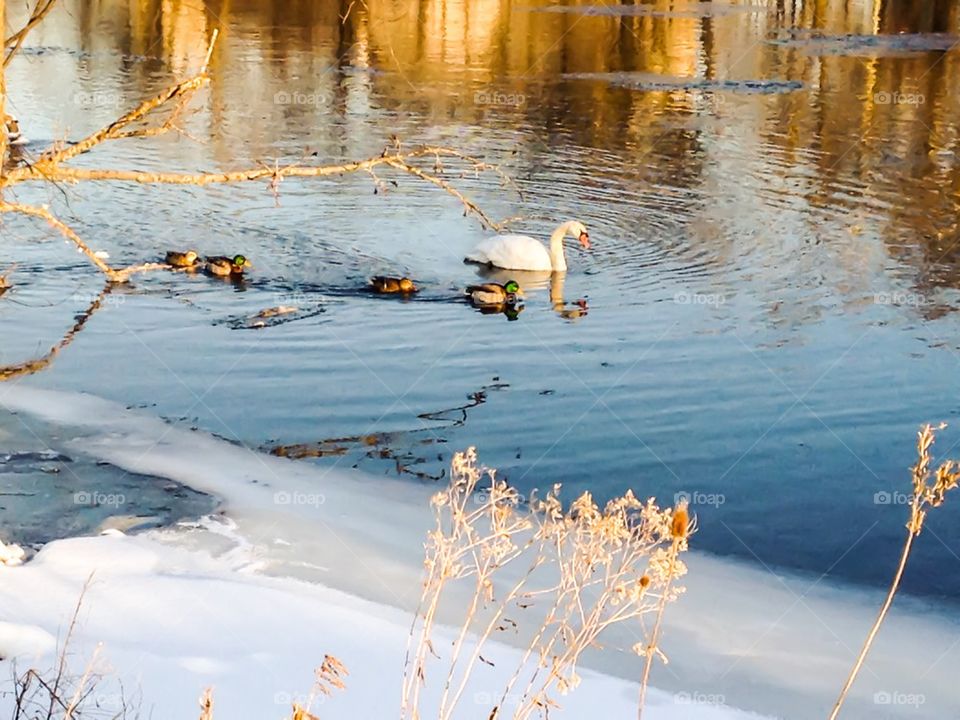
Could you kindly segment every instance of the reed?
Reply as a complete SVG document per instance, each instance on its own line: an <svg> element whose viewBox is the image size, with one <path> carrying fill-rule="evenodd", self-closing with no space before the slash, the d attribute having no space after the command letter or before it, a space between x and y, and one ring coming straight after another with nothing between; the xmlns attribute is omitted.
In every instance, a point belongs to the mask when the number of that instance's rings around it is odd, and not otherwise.
<svg viewBox="0 0 960 720"><path fill-rule="evenodd" d="M945 502L946 493L956 488L960 480L960 466L956 461L946 460L932 471L933 461L931 450L936 438L936 431L947 426L941 423L937 428L927 424L918 432L917 443L918 461L911 469L913 494L911 499L904 543L896 570L884 601L833 707L829 720L836 720L861 669L899 589L905 569L916 539L920 534L928 512L941 506Z"/></svg>
<svg viewBox="0 0 960 720"><path fill-rule="evenodd" d="M579 686L578 664L587 648L600 647L601 634L614 626L631 622L644 637L641 618L649 613L657 617L653 632L632 650L647 658L644 684L658 648L660 624L666 605L683 591L673 583L687 571L680 557L693 526L685 507L660 509L652 499L642 503L630 491L600 507L587 492L565 507L561 501L559 486L525 504L516 489L496 479L495 471L478 466L475 449L454 455L449 486L432 497L436 524L426 542L425 575L420 603L410 630L401 696L401 718L451 720L479 663L493 664L485 655L497 652L491 643L497 634L523 626L531 636L506 683L493 695L499 699L482 713L484 717L525 719L559 705L558 697ZM435 650L436 625L443 599L458 584L467 584L469 599L450 651L441 656ZM442 684L438 708L425 710L422 690L430 680Z"/></svg>

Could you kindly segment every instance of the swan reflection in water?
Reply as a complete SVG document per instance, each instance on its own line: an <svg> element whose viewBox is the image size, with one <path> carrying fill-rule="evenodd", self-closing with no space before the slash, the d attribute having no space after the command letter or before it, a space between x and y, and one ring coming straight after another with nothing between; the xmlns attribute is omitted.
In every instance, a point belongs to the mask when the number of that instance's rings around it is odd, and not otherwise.
<svg viewBox="0 0 960 720"><path fill-rule="evenodd" d="M564 300L565 272L508 270L487 266L477 267L477 274L486 280L502 284L512 280L517 281L526 293L540 289L548 289L552 308L558 316L566 320L576 321L588 314L588 305L585 299L578 299L569 304ZM523 309L523 305L515 305L516 313L511 317L505 307L493 306L488 310L480 308L481 312L497 313L504 312L512 320L517 319L516 315Z"/></svg>

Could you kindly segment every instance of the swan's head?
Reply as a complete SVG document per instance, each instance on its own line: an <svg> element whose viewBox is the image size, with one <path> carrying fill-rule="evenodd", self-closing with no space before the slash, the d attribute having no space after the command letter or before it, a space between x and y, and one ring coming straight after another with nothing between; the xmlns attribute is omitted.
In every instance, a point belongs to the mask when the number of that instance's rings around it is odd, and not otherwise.
<svg viewBox="0 0 960 720"><path fill-rule="evenodd" d="M591 249L589 234L584 224L578 221L571 221L568 225L567 231L569 235L577 238L582 248L587 249Z"/></svg>

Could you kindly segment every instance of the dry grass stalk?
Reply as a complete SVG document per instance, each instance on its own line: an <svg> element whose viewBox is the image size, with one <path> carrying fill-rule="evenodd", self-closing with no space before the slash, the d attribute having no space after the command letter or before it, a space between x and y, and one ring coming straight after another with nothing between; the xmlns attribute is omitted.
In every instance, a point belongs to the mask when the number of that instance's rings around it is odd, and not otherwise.
<svg viewBox="0 0 960 720"><path fill-rule="evenodd" d="M911 469L913 490L906 527L906 536L896 571L885 599L842 689L828 720L836 720L848 694L860 671L899 588L915 539L919 536L928 512L941 506L945 500L946 493L960 485L960 466L956 461L946 460L937 467L935 471L930 471L933 463L931 448L935 441L936 430L945 428L945 423L935 429L927 423L918 433L917 445L918 459L916 465Z"/></svg>
<svg viewBox="0 0 960 720"><path fill-rule="evenodd" d="M5 170L8 147L8 139L6 129L6 85L5 74L6 56L4 62L0 67L0 184L4 183ZM6 23L6 4L5 0L0 0L0 34L5 33ZM2 52L5 52L7 45L5 40Z"/></svg>
<svg viewBox="0 0 960 720"><path fill-rule="evenodd" d="M645 662L640 685L638 708L638 720L642 718L650 674L654 658L659 652L658 642L664 613L669 595L669 586L675 574L675 568L680 552L686 549L687 539L694 529L694 522L690 519L687 503L682 501L674 510L671 526L671 540L669 552L669 566L667 576L667 588L662 594L657 609L655 621L649 642L644 650Z"/></svg>
<svg viewBox="0 0 960 720"><path fill-rule="evenodd" d="M93 696L103 678L97 671L100 649L98 645L79 677L71 675L68 665L69 650L77 625L84 598L92 580L92 575L84 585L65 634L59 646L55 667L48 671L31 668L21 674L14 665L13 672L13 709L12 720L79 720L85 717L109 717L115 719L126 718L136 714L134 708L130 707L122 692L110 696L113 702L109 710L101 706L102 697Z"/></svg>
<svg viewBox="0 0 960 720"><path fill-rule="evenodd" d="M199 700L199 704L201 709L199 720L213 720L213 709L214 705L212 688L206 688Z"/></svg>
<svg viewBox="0 0 960 720"><path fill-rule="evenodd" d="M651 500L640 502L630 491L600 508L586 492L565 509L559 499L558 485L541 500L533 498L528 511L517 491L478 465L474 449L453 458L450 485L431 499L437 521L426 542L425 577L420 605L410 631L403 682L401 718L421 718L421 693L432 664L442 664L443 688L436 716L441 720L452 718L478 663L494 664L482 654L495 633L521 628L534 631L509 679L495 694L500 699L482 715L491 719L508 716L522 720L557 706L555 696L573 690L579 683L577 667L584 650L596 646L603 631L622 623L639 620L645 614L658 612L683 590L672 585L686 570L678 554L686 549L690 525L685 511L662 510ZM472 591L465 616L447 657L439 657L433 646L435 626L443 594L457 581L471 581ZM495 582L513 562L520 568L519 578L498 591ZM514 614L526 614L526 624L512 619ZM685 528L681 536L674 532L677 521ZM489 488L479 488L481 479L489 478ZM641 656L647 646L633 648Z"/></svg>
<svg viewBox="0 0 960 720"><path fill-rule="evenodd" d="M318 694L327 697L331 696L335 690L346 690L345 678L350 674L347 668L339 659L332 655L326 654L320 667L315 670L315 683L304 705L298 702L293 704L291 720L320 720L317 716L311 713L310 709L317 698Z"/></svg>

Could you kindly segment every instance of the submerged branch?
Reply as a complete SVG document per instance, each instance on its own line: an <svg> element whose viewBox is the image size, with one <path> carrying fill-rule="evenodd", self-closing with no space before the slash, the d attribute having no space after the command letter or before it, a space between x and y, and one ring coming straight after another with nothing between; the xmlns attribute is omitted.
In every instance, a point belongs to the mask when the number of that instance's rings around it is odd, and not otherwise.
<svg viewBox="0 0 960 720"><path fill-rule="evenodd" d="M106 287L95 297L85 310L78 315L74 324L64 335L61 340L42 356L24 362L0 367L0 383L16 378L36 373L47 368L64 348L70 344L84 327L92 315L101 308L105 298L112 291L112 285L108 283Z"/></svg>

